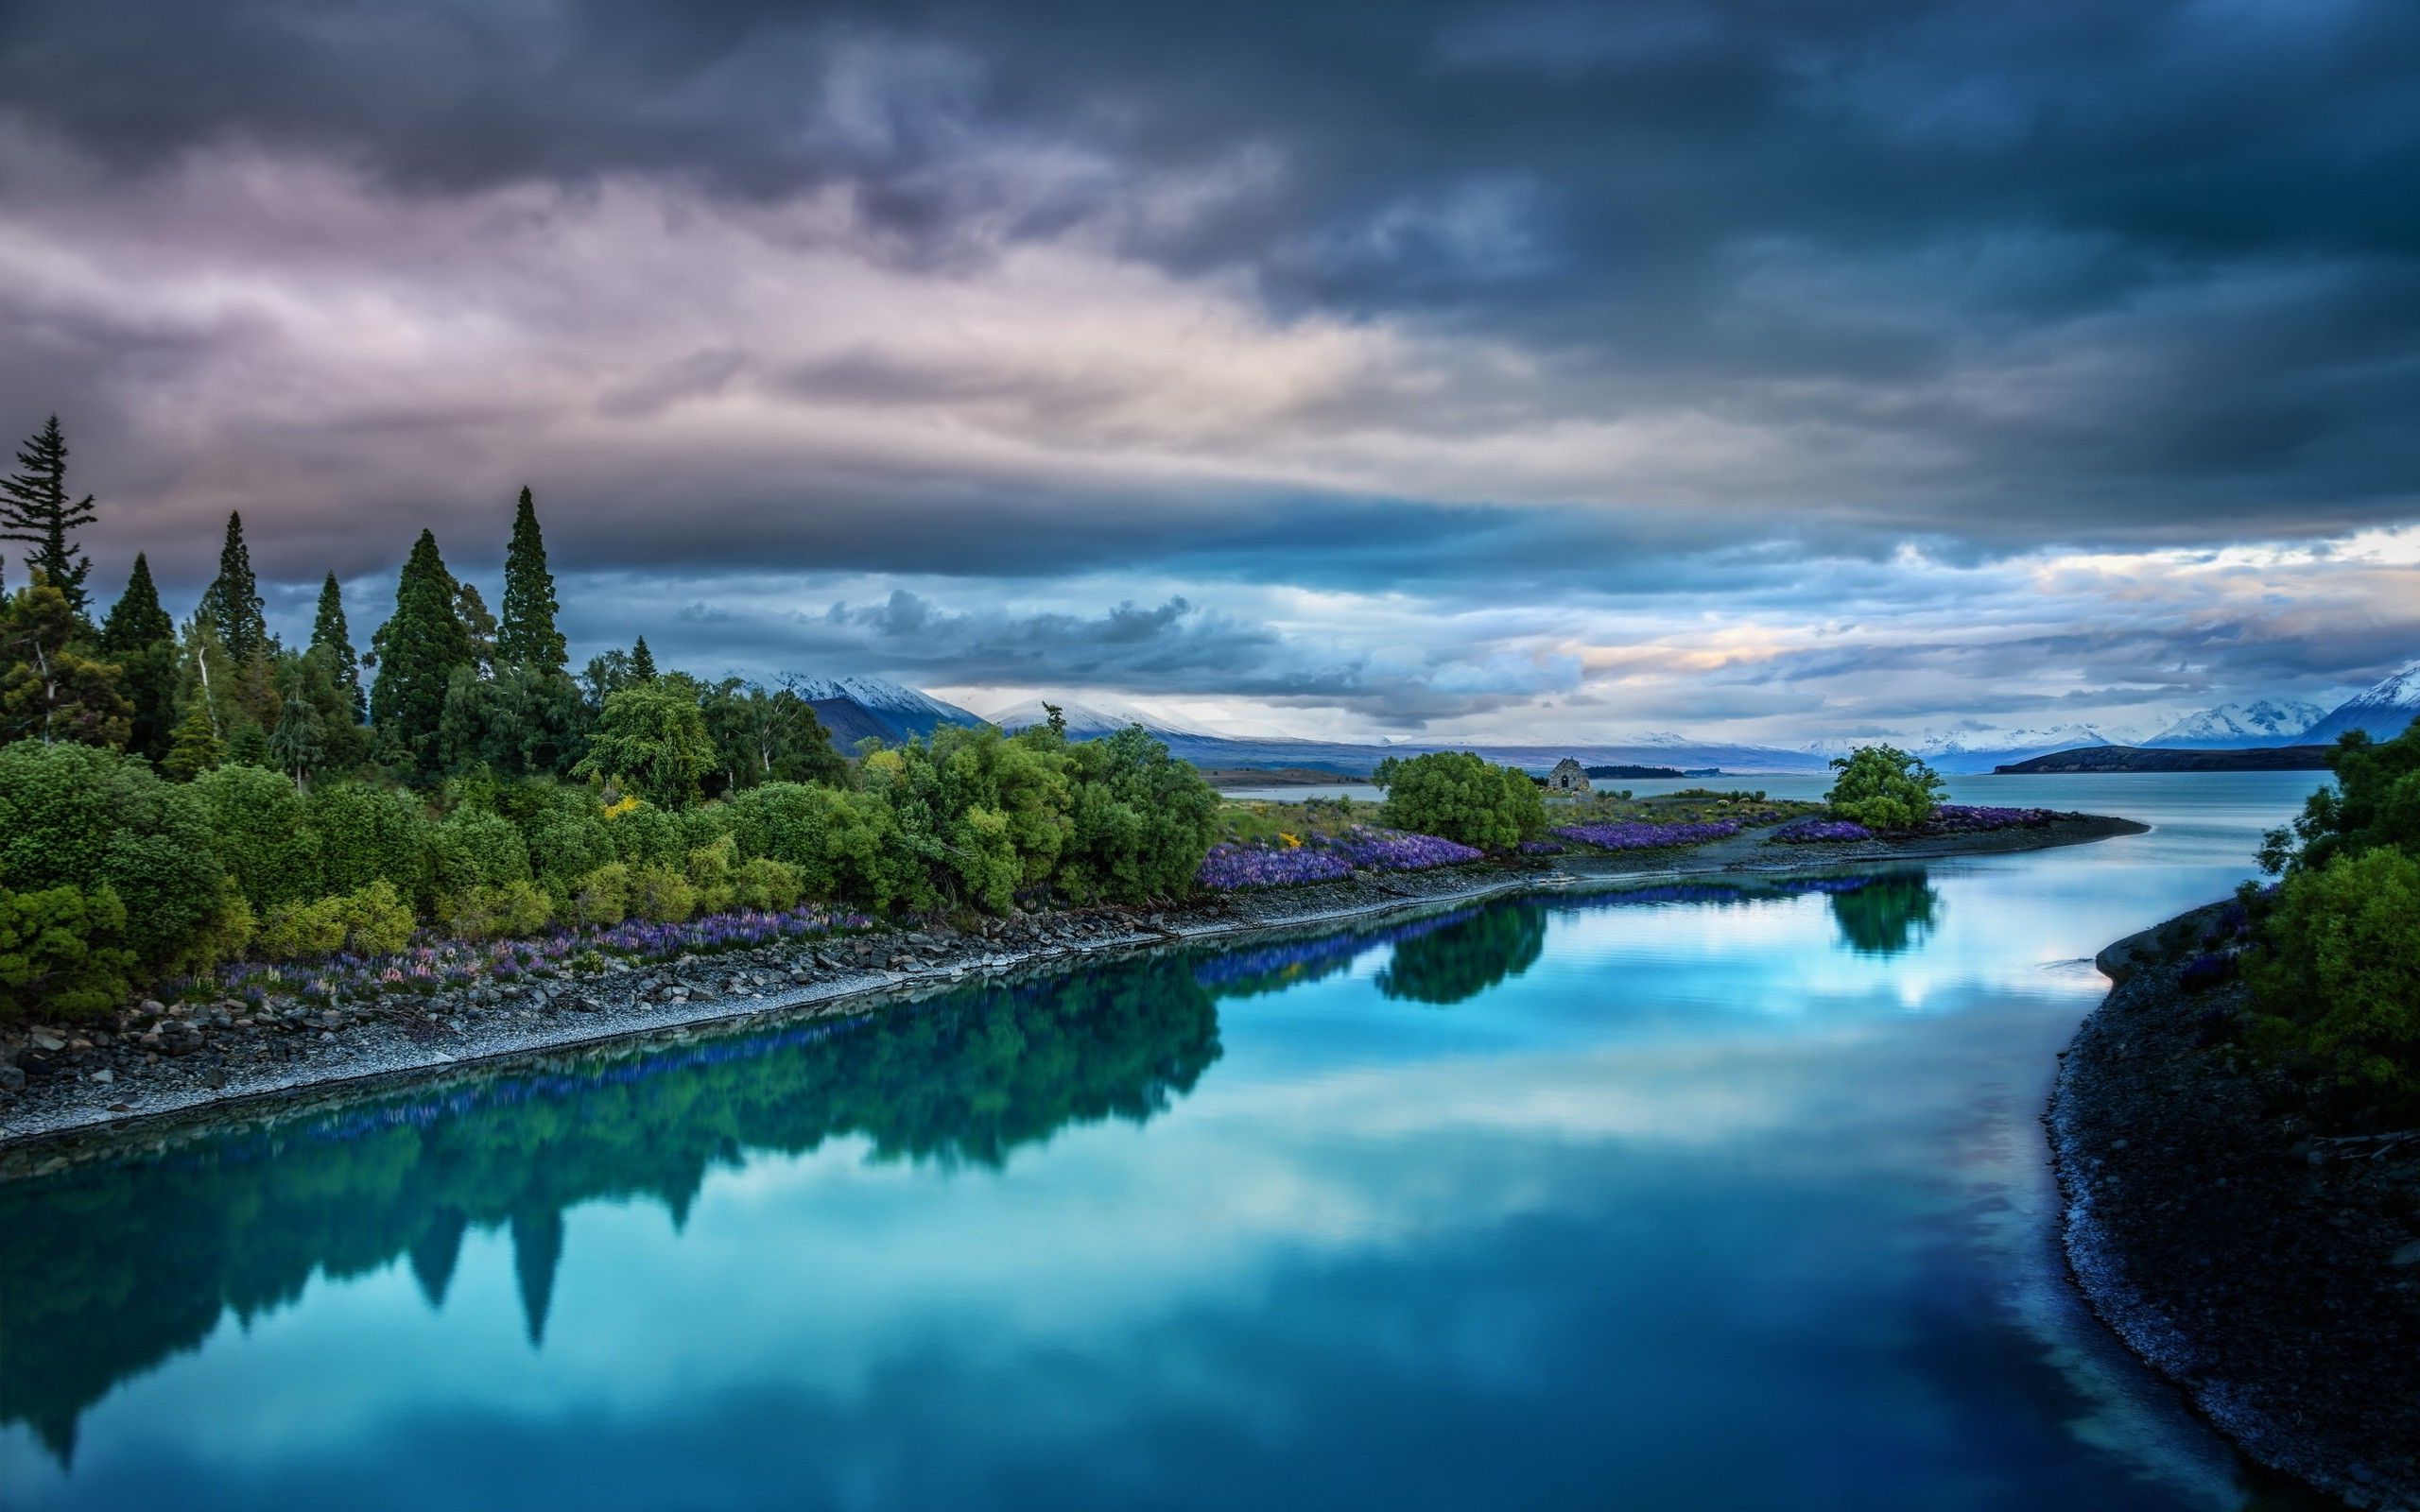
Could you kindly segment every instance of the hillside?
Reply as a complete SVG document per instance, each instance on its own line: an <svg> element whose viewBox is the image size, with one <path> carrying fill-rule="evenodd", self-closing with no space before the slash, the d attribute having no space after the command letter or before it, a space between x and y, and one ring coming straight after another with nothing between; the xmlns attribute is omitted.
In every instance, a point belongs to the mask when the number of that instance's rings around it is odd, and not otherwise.
<svg viewBox="0 0 2420 1512"><path fill-rule="evenodd" d="M2009 775L2299 770L2325 770L2328 746L2299 745L2288 747L2221 748L2192 748L2097 746L2056 752L1996 767L1997 774Z"/></svg>

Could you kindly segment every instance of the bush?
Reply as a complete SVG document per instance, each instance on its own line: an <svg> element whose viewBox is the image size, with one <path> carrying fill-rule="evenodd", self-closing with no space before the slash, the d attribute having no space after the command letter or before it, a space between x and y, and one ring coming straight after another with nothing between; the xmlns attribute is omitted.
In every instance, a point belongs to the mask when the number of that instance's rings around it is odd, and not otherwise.
<svg viewBox="0 0 2420 1512"><path fill-rule="evenodd" d="M421 799L407 791L353 781L316 784L305 799L305 821L317 838L322 885L332 894L353 894L381 880L404 900L427 895L436 825Z"/></svg>
<svg viewBox="0 0 2420 1512"><path fill-rule="evenodd" d="M408 943L416 919L391 885L381 878L354 892L273 910L263 923L255 945L260 954L273 960L309 960L346 951L366 956L399 952Z"/></svg>
<svg viewBox="0 0 2420 1512"><path fill-rule="evenodd" d="M203 806L191 790L164 782L141 758L84 746L25 741L0 747L0 876L10 889L32 894L69 885L91 901L105 888L125 909L124 938L140 973L208 965L240 948L251 928L251 914L220 864Z"/></svg>
<svg viewBox="0 0 2420 1512"><path fill-rule="evenodd" d="M2420 854L2420 725L2392 740L2375 744L2359 730L2345 734L2327 758L2337 782L2314 791L2291 828L2271 832L2260 855L2264 869L2318 868L2338 856L2393 845Z"/></svg>
<svg viewBox="0 0 2420 1512"><path fill-rule="evenodd" d="M614 862L596 868L581 878L573 890L569 911L573 921L585 926L608 927L623 922L629 912L631 879L631 868L624 863Z"/></svg>
<svg viewBox="0 0 2420 1512"><path fill-rule="evenodd" d="M446 922L454 934L467 939L514 938L532 935L544 928L554 918L553 901L546 892L528 880L521 880L496 885L477 885L447 901Z"/></svg>
<svg viewBox="0 0 2420 1512"><path fill-rule="evenodd" d="M207 815L214 850L256 913L320 895L323 886L319 836L308 821L306 801L290 780L257 766L227 765L199 776L190 786Z"/></svg>
<svg viewBox="0 0 2420 1512"><path fill-rule="evenodd" d="M717 750L707 734L697 699L668 684L633 687L611 694L605 700L589 752L574 769L576 775L593 782L616 782L657 808L680 810L697 799L700 779L717 765Z"/></svg>
<svg viewBox="0 0 2420 1512"><path fill-rule="evenodd" d="M1910 830L1933 818L1945 788L1941 777L1919 759L1886 744L1858 748L1847 757L1834 758L1829 765L1840 774L1826 798L1834 815L1874 830Z"/></svg>
<svg viewBox="0 0 2420 1512"><path fill-rule="evenodd" d="M1073 747L1070 832L1061 852L1055 884L1059 890L1079 902L1133 902L1183 895L1191 885L1217 835L1219 799L1191 764L1171 758L1166 746L1137 726Z"/></svg>
<svg viewBox="0 0 2420 1512"><path fill-rule="evenodd" d="M2264 948L2248 962L2246 971L2259 1013L2258 1040L2270 1049L2309 1061L2348 1081L2409 1096L2420 1092L2420 861L2396 847L2381 847L2289 875L2258 934Z"/></svg>
<svg viewBox="0 0 2420 1512"><path fill-rule="evenodd" d="M0 1011L14 1019L35 1012L64 1016L95 1016L108 1012L130 994L129 973L136 964L136 953L125 944L126 909L107 885L88 890L64 885L32 891L0 890Z"/></svg>
<svg viewBox="0 0 2420 1512"><path fill-rule="evenodd" d="M735 840L728 833L711 844L693 848L688 853L684 872L693 893L692 909L706 913L728 912L734 905L736 895L735 877L736 857Z"/></svg>
<svg viewBox="0 0 2420 1512"><path fill-rule="evenodd" d="M1523 841L1543 838L1547 829L1544 802L1537 785L1517 768L1491 764L1472 752L1436 752L1405 760L1386 759L1373 779L1388 791L1380 823L1392 829L1433 835L1487 850L1512 850Z"/></svg>
<svg viewBox="0 0 2420 1512"><path fill-rule="evenodd" d="M733 877L736 902L741 906L769 912L784 910L795 905L803 895L803 885L798 868L767 857L752 857L739 863Z"/></svg>
<svg viewBox="0 0 2420 1512"><path fill-rule="evenodd" d="M666 865L649 863L630 869L628 888L628 913L652 923L681 922L696 911L696 891L683 875Z"/></svg>
<svg viewBox="0 0 2420 1512"><path fill-rule="evenodd" d="M528 850L519 832L510 821L490 811L458 810L435 827L431 847L431 886L438 901L464 899L475 889L503 887L532 881Z"/></svg>

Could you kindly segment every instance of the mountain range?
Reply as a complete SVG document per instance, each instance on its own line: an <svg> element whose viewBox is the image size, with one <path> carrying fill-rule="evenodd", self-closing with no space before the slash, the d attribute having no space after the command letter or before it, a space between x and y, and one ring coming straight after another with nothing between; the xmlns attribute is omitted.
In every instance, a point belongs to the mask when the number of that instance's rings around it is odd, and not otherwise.
<svg viewBox="0 0 2420 1512"><path fill-rule="evenodd" d="M1744 773L1821 773L1831 757L1865 742L1841 739L1792 747L1696 740L1681 734L1658 731L1618 740L1558 745L1457 741L1355 743L1272 736L1230 736L1191 729L1113 701L1056 700L1071 738L1089 740L1138 722L1183 758L1207 768L1309 768L1348 776L1365 776L1384 756L1468 748L1493 760L1541 771L1568 755L1587 765L1645 765ZM1979 773L2059 751L2102 747L2218 750L2329 743L2348 729L2362 729L2376 739L2391 739L2420 715L2420 660L2332 709L2283 697L2224 704L2175 721L2147 739L2125 740L2083 723L2018 730L1960 730L1923 734L1902 742L1945 774ZM869 737L891 745L942 726L994 724L1013 731L1047 718L1041 698L996 711L988 718L899 683L877 677L802 679L789 685L812 704L842 750Z"/></svg>

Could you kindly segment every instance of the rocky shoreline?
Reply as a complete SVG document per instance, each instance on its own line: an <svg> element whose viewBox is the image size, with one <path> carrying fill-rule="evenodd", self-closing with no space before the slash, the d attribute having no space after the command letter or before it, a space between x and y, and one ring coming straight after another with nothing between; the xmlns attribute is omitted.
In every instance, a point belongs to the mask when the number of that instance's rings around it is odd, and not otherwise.
<svg viewBox="0 0 2420 1512"><path fill-rule="evenodd" d="M239 1002L140 1005L103 1022L30 1025L0 1034L0 1179L47 1158L43 1147L84 1132L290 1096L306 1089L349 1087L754 1016L838 1012L883 995L909 995L1094 953L1339 921L1388 911L1580 883L1738 873L1777 874L1891 861L2052 848L2143 831L2132 821L2074 814L2043 827L1913 840L1795 847L1768 844L1756 833L1686 851L1557 856L1551 865L1486 865L1411 873L1361 873L1341 882L1231 894L1184 908L1063 910L986 919L969 931L935 921L797 939L753 949L659 962L612 961L597 974L488 985L436 998L396 994L330 1008L251 1011Z"/></svg>
<svg viewBox="0 0 2420 1512"><path fill-rule="evenodd" d="M2109 946L2098 962L2116 985L2065 1052L2047 1116L2055 1173L2066 1199L2063 1240L2072 1277L2093 1310L2252 1459L2359 1507L2420 1509L2420 1132L2343 1131L2313 1123L2302 1090L2242 1054L2237 1031L2246 1002L2238 982L2187 991L2180 975L2216 905Z"/></svg>

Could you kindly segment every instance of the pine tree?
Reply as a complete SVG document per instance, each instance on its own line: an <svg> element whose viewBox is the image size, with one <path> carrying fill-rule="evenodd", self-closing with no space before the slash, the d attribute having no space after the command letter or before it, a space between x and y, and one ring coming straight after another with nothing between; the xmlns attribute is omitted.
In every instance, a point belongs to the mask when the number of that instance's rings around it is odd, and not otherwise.
<svg viewBox="0 0 2420 1512"><path fill-rule="evenodd" d="M90 599L84 584L92 564L77 551L71 533L94 521L95 512L92 495L71 503L65 485L66 449L58 417L54 414L16 455L23 472L0 482L0 538L34 547L25 559L28 567L43 576L66 600L71 612L79 623L87 620Z"/></svg>
<svg viewBox="0 0 2420 1512"><path fill-rule="evenodd" d="M525 487L520 492L506 565L495 655L498 664L522 665L543 673L561 674L567 670L567 645L556 624L559 605L530 490Z"/></svg>
<svg viewBox="0 0 2420 1512"><path fill-rule="evenodd" d="M358 657L349 638L349 628L337 578L330 572L322 585L308 650L324 653L332 664L333 676L349 701L354 724L367 722L368 699L361 681Z"/></svg>
<svg viewBox="0 0 2420 1512"><path fill-rule="evenodd" d="M83 654L91 646L82 625L70 609L65 595L36 568L31 583L0 605L0 741L26 738L122 747L128 735L130 706L118 691L119 667Z"/></svg>
<svg viewBox="0 0 2420 1512"><path fill-rule="evenodd" d="M441 765L440 730L448 682L456 669L473 662L470 636L456 612L457 583L442 562L432 534L424 529L401 573L394 613L373 638L378 669L370 693L371 714L383 747L396 763L423 775L434 774Z"/></svg>
<svg viewBox="0 0 2420 1512"><path fill-rule="evenodd" d="M658 675L654 660L646 641L643 636L636 641L630 659L630 675L633 683L643 684L655 682Z"/></svg>
<svg viewBox="0 0 2420 1512"><path fill-rule="evenodd" d="M326 754L325 732L320 713L309 696L300 662L289 669L282 693L281 712L276 725L268 732L268 749L279 769L289 775L299 790L307 790L310 775L319 769Z"/></svg>
<svg viewBox="0 0 2420 1512"><path fill-rule="evenodd" d="M224 761L225 747L213 723L206 698L190 699L173 735L171 748L161 764L164 773L175 780L188 782L204 772L216 768Z"/></svg>
<svg viewBox="0 0 2420 1512"><path fill-rule="evenodd" d="M127 587L104 622L99 640L105 655L121 668L121 689L133 708L126 748L158 762L169 752L176 722L175 697L179 674L174 623L162 606L145 556L138 554Z"/></svg>
<svg viewBox="0 0 2420 1512"><path fill-rule="evenodd" d="M469 639L474 667L483 677L493 671L496 657L496 619L488 610L475 585L467 580L457 584L455 603L456 613Z"/></svg>
<svg viewBox="0 0 2420 1512"><path fill-rule="evenodd" d="M240 513L230 512L218 573L202 596L199 612L212 627L232 661L240 666L266 658L271 649L262 600L243 534Z"/></svg>

